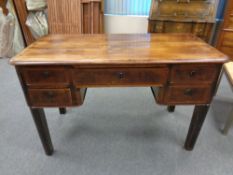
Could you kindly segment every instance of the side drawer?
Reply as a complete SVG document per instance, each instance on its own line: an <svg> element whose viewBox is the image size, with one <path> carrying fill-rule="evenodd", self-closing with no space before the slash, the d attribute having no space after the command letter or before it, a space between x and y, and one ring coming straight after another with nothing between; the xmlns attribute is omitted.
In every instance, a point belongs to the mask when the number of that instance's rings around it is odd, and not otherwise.
<svg viewBox="0 0 233 175"><path fill-rule="evenodd" d="M28 92L29 103L30 103L32 107L57 107L62 106L60 107L71 106L72 104L72 98L70 89L29 89Z"/></svg>
<svg viewBox="0 0 233 175"><path fill-rule="evenodd" d="M167 104L206 104L210 102L211 101L212 93L212 87L210 86L170 86L172 87L168 87L165 93L164 102Z"/></svg>
<svg viewBox="0 0 233 175"><path fill-rule="evenodd" d="M207 64L209 65L176 65L172 67L171 77L170 82L172 83L176 83L180 84L184 83L186 84L205 83L209 83L213 82L216 78L219 69L217 65L211 65Z"/></svg>
<svg viewBox="0 0 233 175"><path fill-rule="evenodd" d="M109 86L107 85L114 86L134 86L155 85L159 86L166 83L168 78L168 68L163 67L165 68L125 68L93 69L75 69L73 72L73 77L74 83L77 87L94 86Z"/></svg>
<svg viewBox="0 0 233 175"><path fill-rule="evenodd" d="M69 77L67 74L67 73L66 69L59 68L55 69L51 68L37 68L39 69L31 68L26 68L21 71L24 79L26 83L28 86L33 85L48 85L53 84L51 85L68 84L69 82Z"/></svg>

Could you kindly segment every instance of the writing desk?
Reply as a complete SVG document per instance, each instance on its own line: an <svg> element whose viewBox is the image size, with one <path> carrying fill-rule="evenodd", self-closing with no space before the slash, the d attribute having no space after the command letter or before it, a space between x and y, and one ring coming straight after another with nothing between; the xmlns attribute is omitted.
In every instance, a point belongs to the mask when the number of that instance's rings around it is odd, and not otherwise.
<svg viewBox="0 0 233 175"><path fill-rule="evenodd" d="M50 35L40 39L31 45L11 60L11 64L15 65L27 102L29 106L39 134L45 151L47 155L53 154L53 148L43 108L48 107L58 107L64 110L65 107L73 107L82 105L84 101L87 87L126 87L145 86L151 87L154 96L157 103L164 105L168 105L170 111L174 111L175 105L195 105L195 107L184 148L192 151L208 111L209 106L217 88L223 63L229 59L223 54L193 35L189 34L128 34L110 35L98 34L96 35Z"/></svg>

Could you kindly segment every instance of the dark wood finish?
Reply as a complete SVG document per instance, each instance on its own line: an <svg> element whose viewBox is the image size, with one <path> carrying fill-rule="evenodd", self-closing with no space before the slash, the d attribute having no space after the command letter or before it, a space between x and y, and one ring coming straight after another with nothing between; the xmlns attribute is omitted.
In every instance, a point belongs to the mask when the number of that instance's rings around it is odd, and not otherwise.
<svg viewBox="0 0 233 175"><path fill-rule="evenodd" d="M66 108L59 108L60 115L61 114L63 115L66 114L67 110L66 112Z"/></svg>
<svg viewBox="0 0 233 175"><path fill-rule="evenodd" d="M21 28L23 33L23 36L27 46L34 42L35 40L31 33L29 28L26 26L26 22L28 13L25 0L13 0L13 2L16 12L20 25Z"/></svg>
<svg viewBox="0 0 233 175"><path fill-rule="evenodd" d="M221 30L218 39L217 44L217 48L221 51L226 54L232 59L233 59L233 2L232 0L228 0L226 7L224 19L224 22L221 28Z"/></svg>
<svg viewBox="0 0 233 175"><path fill-rule="evenodd" d="M152 33L192 33L197 36L203 39L204 41L209 42L211 37L212 30L215 22L215 18L219 1L220 0L208 0L208 2L199 0L201 1L185 0L180 1L170 0L172 1L164 0L152 0L152 3L150 13L148 31Z"/></svg>
<svg viewBox="0 0 233 175"><path fill-rule="evenodd" d="M0 0L0 7L2 8L3 12L3 14L7 16L9 12L9 11L6 6L7 4L7 0Z"/></svg>
<svg viewBox="0 0 233 175"><path fill-rule="evenodd" d="M43 67L39 68L26 68L22 70L22 73L26 83L29 86L33 86L44 85L42 86L49 85L65 85L69 84L69 77L65 68L59 68L61 67L56 68L50 67Z"/></svg>
<svg viewBox="0 0 233 175"><path fill-rule="evenodd" d="M175 106L168 106L167 108L168 112L172 112L171 113L175 111Z"/></svg>
<svg viewBox="0 0 233 175"><path fill-rule="evenodd" d="M156 68L116 68L94 69L75 69L73 72L73 77L75 86L80 87L84 87L89 86L87 87L96 86L102 86L110 85L118 86L116 85L123 86L132 86L136 85L138 86L142 85L145 86L146 84L151 85L157 85L161 86L166 83L168 75L168 68L166 67L162 68L158 68L154 67Z"/></svg>
<svg viewBox="0 0 233 175"><path fill-rule="evenodd" d="M194 85L192 86L173 86L167 87L169 88L164 91L166 91L164 99L164 102L168 104L206 104L210 103L211 97L211 86Z"/></svg>
<svg viewBox="0 0 233 175"><path fill-rule="evenodd" d="M170 105L169 110L173 111L175 105L201 105L205 106L210 104L215 92L221 72L222 65L228 60L226 56L193 35L189 34L126 34L124 35L52 35L41 39L31 45L20 54L11 60L11 64L15 65L21 82L28 105L31 107L40 109L44 107L57 107L62 108L69 107L80 106L84 103L87 87L116 87L153 86L152 91L158 104ZM204 121L205 109L201 106L197 106L194 112L194 116L191 125L190 133L187 139L186 149L190 150L197 138L198 134L191 135L194 133L199 133L200 129L198 124Z"/></svg>
<svg viewBox="0 0 233 175"><path fill-rule="evenodd" d="M177 65L173 66L171 76L171 83L175 84L179 83L178 84L186 83L184 84L190 83L188 84L206 83L210 83L214 81L218 72L218 65L214 65L208 64L206 65L195 65L197 66L191 65Z"/></svg>
<svg viewBox="0 0 233 175"><path fill-rule="evenodd" d="M59 106L57 107L64 106L72 106L72 100L71 91L68 89L29 89L28 91L28 95L31 107L53 107Z"/></svg>
<svg viewBox="0 0 233 175"><path fill-rule="evenodd" d="M78 106L81 106L84 102L87 90L87 88L77 88L76 90L75 88L76 94L76 98L73 100L77 101L74 103Z"/></svg>
<svg viewBox="0 0 233 175"><path fill-rule="evenodd" d="M188 133L184 146L186 150L193 150L195 144L201 129L206 117L209 107L209 105L204 105L202 106L197 106L195 107L191 122Z"/></svg>
<svg viewBox="0 0 233 175"><path fill-rule="evenodd" d="M43 146L46 154L48 155L52 155L54 151L53 145L51 140L49 131L46 119L45 114L43 109L36 109L30 108L32 115L33 118L39 135Z"/></svg>

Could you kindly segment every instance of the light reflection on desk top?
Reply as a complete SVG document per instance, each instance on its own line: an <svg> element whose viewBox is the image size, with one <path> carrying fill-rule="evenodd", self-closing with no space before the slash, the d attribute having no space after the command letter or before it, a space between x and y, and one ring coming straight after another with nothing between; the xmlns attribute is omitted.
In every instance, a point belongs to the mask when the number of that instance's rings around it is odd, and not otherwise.
<svg viewBox="0 0 233 175"><path fill-rule="evenodd" d="M32 44L11 60L11 64L16 65L50 64L66 64L64 65L73 64L152 64L175 63L205 63L217 62L221 63L227 61L227 56L223 54L192 34L114 34L110 35L100 34L95 34L93 35L49 35L38 40Z"/></svg>

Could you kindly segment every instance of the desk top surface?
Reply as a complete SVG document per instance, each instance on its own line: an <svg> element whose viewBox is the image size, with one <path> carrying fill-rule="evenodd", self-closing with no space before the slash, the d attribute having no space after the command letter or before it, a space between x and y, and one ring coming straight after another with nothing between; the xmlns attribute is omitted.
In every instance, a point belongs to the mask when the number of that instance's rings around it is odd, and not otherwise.
<svg viewBox="0 0 233 175"><path fill-rule="evenodd" d="M40 39L28 47L9 61L14 65L31 65L62 64L66 65L73 64L147 64L186 63L219 63L226 62L228 58L223 54L200 39L191 34L113 34L111 35L99 34L93 35L49 35Z"/></svg>

